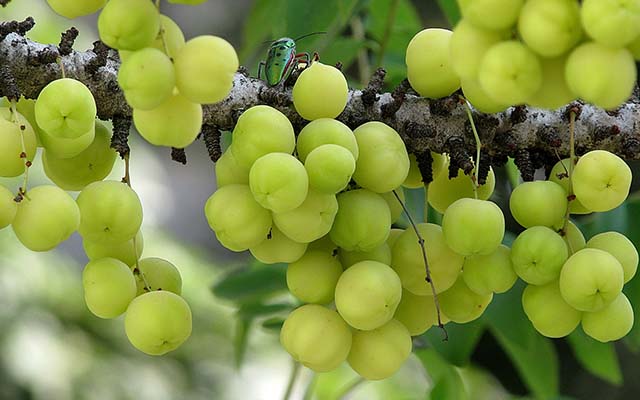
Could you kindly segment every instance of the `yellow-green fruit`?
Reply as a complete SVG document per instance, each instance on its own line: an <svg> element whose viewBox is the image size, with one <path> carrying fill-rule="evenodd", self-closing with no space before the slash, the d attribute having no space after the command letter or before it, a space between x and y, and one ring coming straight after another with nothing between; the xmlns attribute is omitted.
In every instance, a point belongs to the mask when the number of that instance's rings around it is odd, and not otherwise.
<svg viewBox="0 0 640 400"><path fill-rule="evenodd" d="M328 235L323 236L323 237L308 244L307 251L317 250L328 253L328 254L337 255L339 249L338 246L333 243Z"/></svg>
<svg viewBox="0 0 640 400"><path fill-rule="evenodd" d="M403 289L401 300L394 315L394 319L402 323L407 329L411 336L417 336L422 334L427 331L430 327L438 324L438 317L433 296L419 296ZM441 315L442 322L446 324L444 315Z"/></svg>
<svg viewBox="0 0 640 400"><path fill-rule="evenodd" d="M128 104L135 109L146 110L150 110L159 106L166 99L172 95L175 85L175 79L174 66L169 57L160 50L152 47L148 47L131 53L122 63L118 72L118 83L124 92L125 98Z"/></svg>
<svg viewBox="0 0 640 400"><path fill-rule="evenodd" d="M215 164L215 171L217 187L220 187L231 184L249 184L249 169L239 164L230 147L222 155Z"/></svg>
<svg viewBox="0 0 640 400"><path fill-rule="evenodd" d="M442 229L447 245L459 254L466 256L490 254L495 251L502 241L504 236L505 226L504 216L501 210L495 203L485 200L463 198L456 201L447 208L442 220Z"/></svg>
<svg viewBox="0 0 640 400"><path fill-rule="evenodd" d="M621 292L624 282L624 272L621 264L614 256L600 249L586 248L575 253L567 260L562 268L559 281L561 293L566 302L578 310L592 312L601 310L615 300Z"/></svg>
<svg viewBox="0 0 640 400"><path fill-rule="evenodd" d="M353 131L359 148L359 156L356 162L356 169L352 178L362 187L377 193L386 193L402 185L408 174L410 161L405 145L398 133L391 127L379 121L372 121L361 125Z"/></svg>
<svg viewBox="0 0 640 400"><path fill-rule="evenodd" d="M120 50L137 50L151 45L155 39L160 29L160 23L159 12L153 3L145 0L110 0L105 6L98 18L98 30L101 40L110 47Z"/></svg>
<svg viewBox="0 0 640 400"><path fill-rule="evenodd" d="M470 322L480 317L483 313L493 297L493 293L481 295L474 292L467 286L463 279L458 279L453 285L438 297L440 306L443 313L452 321L458 323L465 323Z"/></svg>
<svg viewBox="0 0 640 400"><path fill-rule="evenodd" d="M333 301L336 285L343 271L342 266L336 257L331 254L318 250L308 251L298 260L289 264L286 275L287 283L290 292L300 300L306 303L326 304Z"/></svg>
<svg viewBox="0 0 640 400"><path fill-rule="evenodd" d="M139 260L137 267L137 272L135 276L137 288L136 296L152 291L169 291L174 293L180 295L182 291L182 278L177 268L170 262L164 259L155 257L150 257Z"/></svg>
<svg viewBox="0 0 640 400"><path fill-rule="evenodd" d="M560 234L565 242L569 253L569 256L578 251L582 249L586 246L586 241L584 236L580 230L573 222L569 221L563 235L562 230L564 225L564 221L563 221L553 226L554 230Z"/></svg>
<svg viewBox="0 0 640 400"><path fill-rule="evenodd" d="M582 313L569 305L562 297L558 283L558 281L553 281L545 285L541 286L528 285L523 292L522 303L525 313L538 332L547 337L556 338L567 336L578 326L582 317Z"/></svg>
<svg viewBox="0 0 640 400"><path fill-rule="evenodd" d="M123 262L129 266L133 266L140 257L144 247L144 240L141 231L139 231L134 238L126 241L114 244L109 244L102 242L96 242L88 240L83 240L83 247L89 260L95 260L108 257L117 259ZM135 250L134 247L134 239L135 241Z"/></svg>
<svg viewBox="0 0 640 400"><path fill-rule="evenodd" d="M240 252L259 244L266 239L272 224L271 212L259 205L255 200L248 185L231 184L220 188L207 200L204 210L209 225L222 245L233 251ZM230 212L229 205L233 205L232 212Z"/></svg>
<svg viewBox="0 0 640 400"><path fill-rule="evenodd" d="M60 158L47 150L43 152L42 159L44 170L47 176L57 185L64 190L77 191L81 190L89 184L93 182L101 180L108 176L112 169L115 162L117 153L110 147L111 139L111 133L100 123L96 122L95 136L92 143L84 150L74 157L66 158Z"/></svg>
<svg viewBox="0 0 640 400"><path fill-rule="evenodd" d="M80 222L80 212L76 203L66 192L55 186L44 185L32 188L27 193L27 197L20 202L12 224L13 229L17 237L24 246L33 251L49 251L67 239L78 229Z"/></svg>
<svg viewBox="0 0 640 400"><path fill-rule="evenodd" d="M327 372L336 368L346 360L352 345L352 335L351 330L347 324L336 311L331 310L319 305L310 304L299 307L288 316L283 325L280 334L280 342L293 359L316 372Z"/></svg>
<svg viewBox="0 0 640 400"><path fill-rule="evenodd" d="M465 97L475 109L481 112L490 114L497 113L504 111L509 107L509 105L498 102L489 96L477 80L471 79L463 79L461 83L462 90Z"/></svg>
<svg viewBox="0 0 640 400"><path fill-rule="evenodd" d="M261 243L249 249L252 255L258 260L266 264L281 263L291 263L300 259L305 253L307 249L307 244L295 242L279 230L276 226L272 226L270 233Z"/></svg>
<svg viewBox="0 0 640 400"><path fill-rule="evenodd" d="M347 251L343 249L339 249L339 255L342 265L345 269L359 262L368 260L372 261L376 261L387 265L391 265L391 249L387 243L383 243L382 245L370 251L363 252L359 251Z"/></svg>
<svg viewBox="0 0 640 400"><path fill-rule="evenodd" d="M417 224L417 228L424 241L428 263L433 284L437 293L443 292L452 286L458 277L462 268L464 257L454 252L446 243L440 226L433 224L424 224ZM422 250L417 237L413 229L406 229L396 240L392 249L392 266L401 279L403 287L417 295L432 295L431 285L427 282Z"/></svg>
<svg viewBox="0 0 640 400"><path fill-rule="evenodd" d="M402 365L410 355L412 346L411 337L407 329L403 324L393 318L386 324L376 329L367 331L354 331L352 345L347 360L352 368L360 375L364 378L370 380L379 380L384 379L394 374Z"/></svg>
<svg viewBox="0 0 640 400"><path fill-rule="evenodd" d="M569 187L569 178L568 174L569 168L569 157L557 162L552 169L549 175L549 180L558 184L562 186L568 197ZM569 209L572 214L588 214L592 212L592 210L587 209L580 201L577 197L569 202Z"/></svg>
<svg viewBox="0 0 640 400"><path fill-rule="evenodd" d="M349 150L357 162L359 155L358 145L352 130L347 126L341 122L334 119L326 118L322 118L312 121L303 128L297 138L296 147L298 158L304 163L309 153L318 147L325 144L335 144L343 147Z"/></svg>
<svg viewBox="0 0 640 400"><path fill-rule="evenodd" d="M522 7L518 22L518 32L527 46L543 57L556 57L565 53L577 44L582 36L582 29L580 19L580 5L574 0L529 0Z"/></svg>
<svg viewBox="0 0 640 400"><path fill-rule="evenodd" d="M272 152L279 152L292 154L295 147L295 135L290 121L284 114L272 107L264 105L259 105L250 108L241 115L233 131L233 144L230 149L240 165L250 168L257 159Z"/></svg>
<svg viewBox="0 0 640 400"><path fill-rule="evenodd" d="M618 47L624 47L640 35L640 3L636 0L586 0L582 2L581 11L582 24L587 34L598 42L613 48Z"/></svg>
<svg viewBox="0 0 640 400"><path fill-rule="evenodd" d="M573 101L577 97L569 88L565 76L565 71L567 55L554 58L543 58L539 60L542 68L542 83L538 91L527 99L527 104L537 107L554 110Z"/></svg>
<svg viewBox="0 0 640 400"><path fill-rule="evenodd" d="M309 154L304 164L305 169L309 178L309 185L315 189L324 193L336 194L346 188L351 179L356 167L356 163L351 152L347 149L341 146L333 144L326 144L318 147Z"/></svg>
<svg viewBox="0 0 640 400"><path fill-rule="evenodd" d="M607 109L614 109L626 101L632 93L636 79L635 61L631 53L626 48L612 48L596 42L587 42L574 49L569 56L565 68L565 77L569 88L578 97L599 107ZM615 76L615 80L610 78Z"/></svg>
<svg viewBox="0 0 640 400"><path fill-rule="evenodd" d="M322 193L309 189L306 198L300 206L290 211L281 213L273 213L273 222L284 234L292 240L301 243L309 243L322 237L328 234L332 227L338 210L338 202L335 195Z"/></svg>
<svg viewBox="0 0 640 400"><path fill-rule="evenodd" d="M56 13L69 19L73 19L82 16L92 14L102 8L107 2L107 0L85 0L81 1L73 0L46 0L49 5Z"/></svg>
<svg viewBox="0 0 640 400"><path fill-rule="evenodd" d="M293 101L296 111L304 118L308 120L315 120L321 118L336 118L343 110L347 103L348 91L347 81L341 71L334 67L317 62L313 62L309 67L304 70L297 79L293 89Z"/></svg>
<svg viewBox="0 0 640 400"><path fill-rule="evenodd" d="M521 225L526 228L540 225L550 227L563 220L565 216L568 204L566 192L561 186L551 181L533 181L522 183L515 188L511 194L509 201L510 210L515 220Z"/></svg>
<svg viewBox="0 0 640 400"><path fill-rule="evenodd" d="M400 279L394 270L388 266L376 261L363 261L353 265L342 273L335 289L335 301L337 310L347 323L356 329L367 330L378 328L391 320L400 301L402 294L402 287Z"/></svg>
<svg viewBox="0 0 640 400"><path fill-rule="evenodd" d="M23 116L18 113L14 115L9 108L0 107L0 176L5 177L13 177L21 175L25 172L25 159L20 157L23 150L22 143L23 139L27 156L27 160L32 161L36 153L36 147L37 143L35 134L31 126ZM12 121L17 118L17 123ZM24 130L20 129L24 125Z"/></svg>
<svg viewBox="0 0 640 400"><path fill-rule="evenodd" d="M132 239L140 229L143 217L142 205L138 196L127 184L117 181L102 181L93 183L84 188L76 200L80 210L81 220L78 230L83 239L111 244L115 244Z"/></svg>
<svg viewBox="0 0 640 400"><path fill-rule="evenodd" d="M639 259L638 252L633 243L624 235L614 231L600 233L593 237L586 243L586 247L604 250L612 255L619 261L623 268L624 272L624 282L627 283L633 278L637 270Z"/></svg>
<svg viewBox="0 0 640 400"><path fill-rule="evenodd" d="M478 80L483 89L494 101L504 104L516 105L524 103L540 89L543 80L542 69L539 59L534 53L521 42L514 40L499 43L491 47L486 53L479 67Z"/></svg>
<svg viewBox="0 0 640 400"><path fill-rule="evenodd" d="M616 299L610 304L601 310L594 312L584 312L582 319L582 326L586 334L601 342L607 342L620 339L630 332L634 322L634 315L632 306L627 297L621 292Z"/></svg>
<svg viewBox="0 0 640 400"><path fill-rule="evenodd" d="M460 80L453 67L449 48L452 35L451 30L436 28L430 28L422 31L414 36L407 47L405 60L407 67L407 75L412 88L423 97L434 98L440 98L448 96L460 88Z"/></svg>
<svg viewBox="0 0 640 400"><path fill-rule="evenodd" d="M200 132L202 123L202 106L192 102L180 94L173 94L167 98L157 107L150 110L133 109L133 120L136 128L142 137L154 145L181 148L186 147L192 143Z"/></svg>
<svg viewBox="0 0 640 400"><path fill-rule="evenodd" d="M581 157L574 168L572 180L574 192L585 207L593 211L602 212L611 210L622 204L629 194L632 178L631 170L624 160L612 153L602 150L595 150L589 152Z"/></svg>
<svg viewBox="0 0 640 400"><path fill-rule="evenodd" d="M166 53L173 61L178 52L185 44L184 34L178 25L168 16L161 14L160 17L160 27L162 34L160 32L151 46Z"/></svg>
<svg viewBox="0 0 640 400"><path fill-rule="evenodd" d="M636 61L640 60L640 36L638 36L638 38L631 43L627 48L630 51L634 57Z"/></svg>
<svg viewBox="0 0 640 400"><path fill-rule="evenodd" d="M464 81L473 81L477 79L478 67L484 55L489 48L495 44L508 37L508 32L488 30L476 27L466 19L462 19L454 28L450 41L450 55L452 67L458 76Z"/></svg>
<svg viewBox="0 0 640 400"><path fill-rule="evenodd" d="M472 24L481 28L493 30L501 30L509 28L516 24L520 11L525 0L457 0L462 14L465 19L469 20Z"/></svg>
<svg viewBox="0 0 640 400"><path fill-rule="evenodd" d="M50 135L56 138L73 139L77 138L93 128L96 114L96 105L92 93L82 82L68 78L53 80L44 87L38 96L34 110L38 126ZM66 99L62 103L60 99Z"/></svg>
<svg viewBox="0 0 640 400"><path fill-rule="evenodd" d="M52 156L60 159L73 158L77 156L89 148L95 139L95 123L90 129L82 135L74 139L55 137L43 131L39 137L43 148Z"/></svg>
<svg viewBox="0 0 640 400"><path fill-rule="evenodd" d="M28 99L21 97L17 103L16 106L17 111L28 121L35 133L38 145L38 147L41 147L40 137L43 132L38 126L36 122L35 115L35 107L36 99ZM0 107L6 107L9 105L4 105L0 100Z"/></svg>
<svg viewBox="0 0 640 400"><path fill-rule="evenodd" d="M430 205L439 213L443 214L449 206L457 200L463 198L475 198L474 191L474 184L469 175L465 175L460 169L456 178L450 179L448 173L449 163L448 160L442 172L428 185L427 198ZM491 167L485 184L478 187L477 198L481 200L487 200L493 193L495 186L495 176Z"/></svg>
<svg viewBox="0 0 640 400"><path fill-rule="evenodd" d="M512 288L518 277L513 268L510 257L511 252L510 248L504 245L500 245L493 253L486 255L476 255L465 258L463 266L462 278L469 288L480 295L485 295L491 293L503 293Z"/></svg>
<svg viewBox="0 0 640 400"><path fill-rule="evenodd" d="M568 249L566 244L562 238L554 231L548 227L540 226L533 226L520 233L512 243L511 260L515 271L521 279L530 284L537 285L542 285L557 279L568 256Z"/></svg>
<svg viewBox="0 0 640 400"><path fill-rule="evenodd" d="M15 195L4 186L0 184L0 230L6 227L12 223L15 217L17 211L18 205L14 200Z"/></svg>
<svg viewBox="0 0 640 400"><path fill-rule="evenodd" d="M338 208L330 233L331 240L340 247L350 251L371 251L386 241L390 228L391 222L389 209L385 201L381 196L366 189L359 189L341 193L337 196Z"/></svg>
<svg viewBox="0 0 640 400"><path fill-rule="evenodd" d="M296 158L290 154L284 153L270 153L256 160L250 169L249 184L253 196L260 205L276 213L281 213L291 211L300 206L307 197L309 185L308 176L303 164Z"/></svg>
<svg viewBox="0 0 640 400"><path fill-rule="evenodd" d="M155 291L140 295L133 300L127 310L125 320L125 332L131 344L139 350L150 355L161 355L176 349L188 339L192 330L192 316L190 308L186 301L177 294L167 291Z"/></svg>
<svg viewBox="0 0 640 400"><path fill-rule="evenodd" d="M232 45L220 37L209 35L203 35L188 40L175 57L174 62L176 77L176 85L181 94L194 103L208 104L220 102L228 95L232 87L235 73L238 69L239 63L237 55Z"/></svg>
<svg viewBox="0 0 640 400"><path fill-rule="evenodd" d="M389 236L386 242L390 249L392 250L397 240L404 231L404 229L394 228L392 228L389 233Z"/></svg>
<svg viewBox="0 0 640 400"><path fill-rule="evenodd" d="M90 311L95 315L101 318L114 318L124 313L129 305L136 295L136 284L134 276L132 272L128 266L119 260L111 258L102 258L88 263L83 271L82 278L85 302Z"/></svg>

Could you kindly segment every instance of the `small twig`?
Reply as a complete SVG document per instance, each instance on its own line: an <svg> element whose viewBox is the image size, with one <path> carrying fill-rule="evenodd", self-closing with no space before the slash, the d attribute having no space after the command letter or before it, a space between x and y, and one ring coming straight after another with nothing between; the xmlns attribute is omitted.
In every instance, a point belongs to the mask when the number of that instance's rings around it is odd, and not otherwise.
<svg viewBox="0 0 640 400"><path fill-rule="evenodd" d="M283 396L283 400L289 400L293 392L293 389L297 380L301 368L301 364L297 362L294 360L291 373L287 384L286 390Z"/></svg>
<svg viewBox="0 0 640 400"><path fill-rule="evenodd" d="M575 124L576 114L574 111L570 111L569 122L570 155L567 175L568 173L568 191L567 198L568 202L563 224L560 234L564 237L566 235L570 218L570 207L571 201L575 200L575 195L573 191L573 174L575 159ZM570 248L570 252L573 252L571 245L567 239Z"/></svg>
<svg viewBox="0 0 640 400"><path fill-rule="evenodd" d="M171 159L176 162L186 165L187 161L186 153L184 148L173 148L172 146L171 151Z"/></svg>
<svg viewBox="0 0 640 400"><path fill-rule="evenodd" d="M76 39L79 34L79 32L75 27L71 27L66 31L61 34L61 40L59 44L58 49L60 56L67 56L73 52L73 46Z"/></svg>
<svg viewBox="0 0 640 400"><path fill-rule="evenodd" d="M384 79L386 75L386 70L381 67L376 69L376 70L371 77L366 87L362 92L361 98L364 105L367 106L371 106L378 100L378 95L381 91L383 87L384 83Z"/></svg>
<svg viewBox="0 0 640 400"><path fill-rule="evenodd" d="M474 195L477 200L478 197L478 179L480 168L480 162L481 150L482 144L475 125L473 118L472 111L470 105L466 99L461 96L460 98L464 103L467 114L474 136L476 143L476 156L475 167L472 178Z"/></svg>
<svg viewBox="0 0 640 400"><path fill-rule="evenodd" d="M11 99L10 107L11 115L11 122L19 125L21 144L21 152L19 156L22 159L24 159L24 165L23 182L22 186L18 190L18 194L15 199L19 202L17 199L21 200L26 197L29 201L29 198L27 194L28 188L29 168L31 167L32 163L28 160L28 156L26 152L26 146L24 138L24 131L27 127L23 124L21 124L17 116L18 115L17 108L17 99Z"/></svg>
<svg viewBox="0 0 640 400"><path fill-rule="evenodd" d="M129 154L130 150L128 143L128 138L132 121L130 117L114 116L112 120L113 126L113 132L110 147L117 151L123 160Z"/></svg>
<svg viewBox="0 0 640 400"><path fill-rule="evenodd" d="M204 124L201 129L201 134L205 143L206 148L210 158L214 163L218 161L222 154L221 145L220 146L221 133L216 126Z"/></svg>
<svg viewBox="0 0 640 400"><path fill-rule="evenodd" d="M404 102L407 92L412 88L408 80L409 79L404 79L394 90L391 94L393 101L389 103L385 104L381 106L381 114L382 118L388 118L394 115L400 108Z"/></svg>
<svg viewBox="0 0 640 400"><path fill-rule="evenodd" d="M439 328L443 331L444 335L443 341L448 341L448 334L442 322L440 307L435 286L432 279L426 253L425 242L418 229L406 206L394 189L393 193L395 197L400 204L416 235L420 246L425 267L425 279L430 285L436 309L438 324Z"/></svg>

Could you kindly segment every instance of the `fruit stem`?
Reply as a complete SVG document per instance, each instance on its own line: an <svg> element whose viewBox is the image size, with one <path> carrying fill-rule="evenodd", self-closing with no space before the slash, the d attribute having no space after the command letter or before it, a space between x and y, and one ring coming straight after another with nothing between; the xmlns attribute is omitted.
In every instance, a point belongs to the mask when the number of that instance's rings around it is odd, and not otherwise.
<svg viewBox="0 0 640 400"><path fill-rule="evenodd" d="M388 11L386 24L382 39L380 43L380 47L377 56L376 66L381 67L383 62L384 56L386 52L396 17L400 1L398 0L393 0L393 2L391 3Z"/></svg>
<svg viewBox="0 0 640 400"><path fill-rule="evenodd" d="M472 178L474 194L475 198L478 199L478 179L480 162L481 150L482 144L474 122L471 108L469 103L464 97L460 96L460 100L464 101L466 113L472 129L474 136L476 144L476 157L475 166Z"/></svg>
<svg viewBox="0 0 640 400"><path fill-rule="evenodd" d="M62 61L62 57L57 57L56 61L60 68L61 72L62 79L65 79L66 77L66 73L63 62Z"/></svg>
<svg viewBox="0 0 640 400"><path fill-rule="evenodd" d="M22 186L18 190L18 194L15 198L21 200L24 198L30 200L27 194L28 181L29 175L29 168L31 165L31 161L29 161L26 151L26 146L24 136L24 130L27 128L22 124L21 124L17 116L17 101L12 98L10 107L11 115L11 121L19 126L21 142L21 149L20 158L24 158L24 165L23 182Z"/></svg>
<svg viewBox="0 0 640 400"><path fill-rule="evenodd" d="M295 361L293 363L292 369L287 386L286 390L283 397L283 400L289 400L293 391L294 386L296 382L301 368L301 364Z"/></svg>
<svg viewBox="0 0 640 400"><path fill-rule="evenodd" d="M348 383L336 393L335 398L335 399L340 400L346 399L348 395L352 393L357 387L366 381L363 377L359 377Z"/></svg>
<svg viewBox="0 0 640 400"><path fill-rule="evenodd" d="M137 234L133 237L132 242L135 255L136 253L135 267L133 271L134 274L140 275L141 278L144 284L144 288L146 292L151 292L151 286L149 285L143 272L139 266L139 258L137 255L137 239L136 241ZM130 174L130 153L124 154L125 170L125 174L121 181L125 183L132 189L131 179Z"/></svg>
<svg viewBox="0 0 640 400"><path fill-rule="evenodd" d="M303 400L311 400L313 397L314 392L316 383L317 381L317 375L314 371L308 383L304 393Z"/></svg>
<svg viewBox="0 0 640 400"><path fill-rule="evenodd" d="M432 280L428 263L424 239L419 232L415 223L404 203L394 189L393 193L398 202L399 202L417 237L421 250L426 273L425 280L430 284L437 314L438 327L443 331L444 335L443 341L448 341L448 334L441 319L441 314L439 302L434 284Z"/></svg>
<svg viewBox="0 0 640 400"><path fill-rule="evenodd" d="M576 112L571 109L569 116L569 148L570 153L568 169L568 192L567 196L568 202L563 225L560 233L561 237L566 235L570 217L570 203L575 199L575 195L573 192L573 174L575 159L575 126ZM570 252L573 253L573 250L568 240L567 240Z"/></svg>
<svg viewBox="0 0 640 400"><path fill-rule="evenodd" d="M159 33L165 54L168 56L172 63L174 61L173 58L169 52L169 50L166 39L165 30L161 20ZM160 0L155 0L155 5L158 10L159 13L160 10Z"/></svg>

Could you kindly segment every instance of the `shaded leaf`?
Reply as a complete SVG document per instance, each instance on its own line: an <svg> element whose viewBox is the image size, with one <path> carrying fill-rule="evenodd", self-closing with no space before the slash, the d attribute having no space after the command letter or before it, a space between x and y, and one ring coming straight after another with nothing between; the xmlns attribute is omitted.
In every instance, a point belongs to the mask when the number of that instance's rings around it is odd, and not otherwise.
<svg viewBox="0 0 640 400"><path fill-rule="evenodd" d="M438 352L433 349L424 349L416 351L416 354L431 378L432 382L432 388L427 398L433 400L463 400L468 398L463 382L457 370L444 359Z"/></svg>
<svg viewBox="0 0 640 400"><path fill-rule="evenodd" d="M285 319L280 317L271 317L273 318L269 318L262 322L262 327L270 331L272 331L276 333L279 333L284 323Z"/></svg>
<svg viewBox="0 0 640 400"><path fill-rule="evenodd" d="M524 382L536 397L547 399L558 396L559 379L558 374L558 361L554 346L550 340L537 333L526 317L521 305L521 297L524 286L523 282L518 282L514 288L506 293L494 296L494 300L483 316L491 333L500 344L514 364Z"/></svg>
<svg viewBox="0 0 640 400"><path fill-rule="evenodd" d="M270 315L293 310L294 306L292 304L286 303L265 304L261 303L248 303L241 305L238 311L238 317L246 319L253 319L253 318L269 316Z"/></svg>
<svg viewBox="0 0 640 400"><path fill-rule="evenodd" d="M236 323L234 337L233 344L234 342L234 359L236 368L240 368L245 357L252 320L243 318L237 318Z"/></svg>
<svg viewBox="0 0 640 400"><path fill-rule="evenodd" d="M461 18L461 14L456 0L438 0L438 3L443 13L452 27L456 25Z"/></svg>
<svg viewBox="0 0 640 400"><path fill-rule="evenodd" d="M256 0L247 18L244 22L243 35L243 43L239 52L239 57L242 64L249 65L254 65L256 53L263 47L266 55L266 45L262 45L264 41L276 39L275 35L278 34L279 26L283 24L286 2L286 0Z"/></svg>
<svg viewBox="0 0 640 400"><path fill-rule="evenodd" d="M217 297L238 302L245 302L256 301L287 289L286 280L286 264L274 264L272 265L258 265L233 271L226 275L213 286L212 291Z"/></svg>
<svg viewBox="0 0 640 400"><path fill-rule="evenodd" d="M445 359L450 363L459 366L463 366L468 365L471 356L485 328L484 321L479 319L466 324L447 323L446 327L449 337L447 342L442 342L442 331L436 327L429 329L423 336L431 346Z"/></svg>
<svg viewBox="0 0 640 400"><path fill-rule="evenodd" d="M593 374L615 385L620 385L623 379L615 349L613 343L602 343L595 340L586 335L580 327L567 337L567 338L576 358L584 368Z"/></svg>

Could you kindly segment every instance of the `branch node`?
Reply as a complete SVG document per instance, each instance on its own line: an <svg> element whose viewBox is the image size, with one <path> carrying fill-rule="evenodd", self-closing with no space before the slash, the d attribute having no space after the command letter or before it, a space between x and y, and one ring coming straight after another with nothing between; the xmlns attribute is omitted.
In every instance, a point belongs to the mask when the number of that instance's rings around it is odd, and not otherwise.
<svg viewBox="0 0 640 400"><path fill-rule="evenodd" d="M0 96L2 95L6 96L9 100L13 100L17 101L20 97L20 91L18 87L17 83L8 65L4 64L0 66Z"/></svg>
<svg viewBox="0 0 640 400"><path fill-rule="evenodd" d="M292 102L292 100L287 92L285 92L281 86L272 87L264 86L260 90L258 95L259 99L269 105L279 107L284 107L290 105Z"/></svg>
<svg viewBox="0 0 640 400"><path fill-rule="evenodd" d="M464 141L461 136L452 136L447 140L446 147L447 147L450 160L449 169L449 179L452 179L458 176L459 169L462 169L465 174L467 175L471 174L474 168L474 165L469 154L466 149Z"/></svg>
<svg viewBox="0 0 640 400"><path fill-rule="evenodd" d="M416 158L418 168L422 177L422 181L425 185L431 183L433 180L433 158L430 150L414 153Z"/></svg>
<svg viewBox="0 0 640 400"><path fill-rule="evenodd" d="M176 148L172 147L171 150L171 159L176 162L183 164L181 165L186 165L187 161L186 153L184 148Z"/></svg>
<svg viewBox="0 0 640 400"><path fill-rule="evenodd" d="M512 125L514 125L522 123L526 121L528 114L526 107L523 105L514 106L509 116L510 121Z"/></svg>
<svg viewBox="0 0 640 400"><path fill-rule="evenodd" d="M61 34L61 40L58 47L59 54L62 56L67 56L73 52L73 47L75 40L80 32L74 27L71 27L66 31Z"/></svg>
<svg viewBox="0 0 640 400"><path fill-rule="evenodd" d="M99 68L106 66L109 52L110 48L105 44L99 40L93 43L93 47L92 51L95 55L85 66L85 71L90 75L95 78L95 74L98 72Z"/></svg>
<svg viewBox="0 0 640 400"><path fill-rule="evenodd" d="M125 157L129 155L130 149L128 143L128 138L132 121L130 117L127 117L119 115L115 115L112 119L113 127L113 134L111 140L111 147L117 151L121 158L125 159Z"/></svg>
<svg viewBox="0 0 640 400"><path fill-rule="evenodd" d="M562 119L564 123L569 123L571 114L575 114L575 121L578 121L581 114L583 105L582 103L578 101L574 101L566 106L563 111L562 115Z"/></svg>
<svg viewBox="0 0 640 400"><path fill-rule="evenodd" d="M533 181L534 179L535 168L531 159L531 152L527 149L520 149L516 152L514 160L515 164L518 168L524 181Z"/></svg>
<svg viewBox="0 0 640 400"><path fill-rule="evenodd" d="M378 95L382 90L386 74L386 70L381 67L376 69L371 78L366 88L362 91L361 98L363 103L365 107L369 107L373 105L378 99Z"/></svg>
<svg viewBox="0 0 640 400"><path fill-rule="evenodd" d="M640 139L629 135L625 135L622 141L623 141L622 147L623 151L625 157L629 158L633 158L635 156L640 153Z"/></svg>
<svg viewBox="0 0 640 400"><path fill-rule="evenodd" d="M389 118L395 115L404 102L407 93L411 87L408 79L404 79L393 91L391 95L393 99L390 103L386 104L381 107L381 115L383 119Z"/></svg>
<svg viewBox="0 0 640 400"><path fill-rule="evenodd" d="M536 132L536 134L540 142L548 145L554 148L557 148L561 146L562 142L561 138L560 138L558 129L554 127L545 124L540 127Z"/></svg>
<svg viewBox="0 0 640 400"><path fill-rule="evenodd" d="M241 65L239 67L237 72L248 78L249 76L250 78L250 73L248 69L245 66Z"/></svg>
<svg viewBox="0 0 640 400"><path fill-rule="evenodd" d="M201 133L210 158L214 163L217 162L222 155L222 151L220 142L221 136L221 132L215 125L203 124Z"/></svg>
<svg viewBox="0 0 640 400"><path fill-rule="evenodd" d="M460 103L458 95L456 91L453 95L439 99L434 99L430 101L429 105L429 109L432 115L444 117L449 117L457 107L459 107Z"/></svg>
<svg viewBox="0 0 640 400"><path fill-rule="evenodd" d="M0 42L4 40L6 36L12 33L16 33L21 36L23 36L36 25L33 17L29 16L25 20L20 22L14 20L0 23Z"/></svg>

